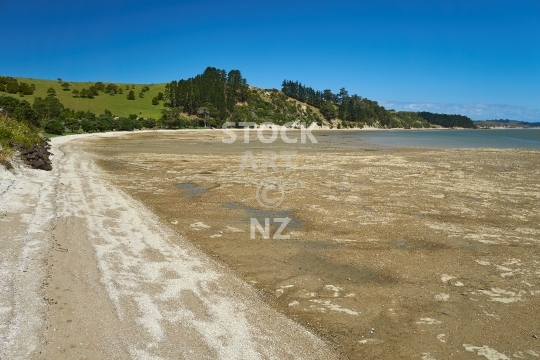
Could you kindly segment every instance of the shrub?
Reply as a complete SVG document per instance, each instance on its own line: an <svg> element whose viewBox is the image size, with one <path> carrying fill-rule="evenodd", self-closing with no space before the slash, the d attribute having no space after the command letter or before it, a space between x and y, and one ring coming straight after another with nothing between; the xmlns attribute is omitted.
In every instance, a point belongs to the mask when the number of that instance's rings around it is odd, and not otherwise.
<svg viewBox="0 0 540 360"><path fill-rule="evenodd" d="M47 133L59 135L61 135L64 133L65 129L64 125L58 120L54 119L49 121L45 124L44 129Z"/></svg>

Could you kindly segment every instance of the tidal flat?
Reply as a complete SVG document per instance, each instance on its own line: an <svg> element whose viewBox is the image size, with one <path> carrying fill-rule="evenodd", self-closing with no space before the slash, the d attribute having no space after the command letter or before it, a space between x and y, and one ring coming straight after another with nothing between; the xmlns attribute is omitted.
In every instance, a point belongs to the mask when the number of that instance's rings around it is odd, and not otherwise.
<svg viewBox="0 0 540 360"><path fill-rule="evenodd" d="M300 132L290 132L289 137L299 139L297 143L285 143L279 139L270 144L261 143L254 132L246 144L239 131L237 142L228 145L221 140L228 137L218 130L196 131L145 132L84 140L109 181L142 203L161 218L163 222L249 283L270 306L304 326L333 346L344 359L395 358L459 358L487 354L493 358L540 358L540 174L539 150L479 148L475 149L393 148L358 143L359 138L329 136L323 132L313 132L319 143L300 143ZM270 179L283 188L283 202L275 209L264 208L256 197L259 185ZM252 217L263 226L266 218L290 218L290 222L281 233L287 238L264 238L258 230L253 238L251 229ZM279 224L271 222L270 236L278 230ZM280 198L279 192L270 192L267 197Z"/></svg>

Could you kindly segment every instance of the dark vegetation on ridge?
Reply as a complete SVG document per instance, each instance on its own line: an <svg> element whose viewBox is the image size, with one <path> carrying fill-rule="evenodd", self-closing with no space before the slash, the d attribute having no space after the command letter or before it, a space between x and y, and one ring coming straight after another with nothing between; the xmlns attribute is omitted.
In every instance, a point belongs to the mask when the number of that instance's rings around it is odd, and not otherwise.
<svg viewBox="0 0 540 360"><path fill-rule="evenodd" d="M416 128L427 127L431 124L446 127L476 128L471 119L465 116L459 115L436 114L427 112L410 112L387 110L376 101L369 100L358 95L350 95L345 88L341 88L339 93L335 94L330 90L319 91L303 85L297 81L284 80L282 84L282 90L284 94L290 97L309 104L320 109L322 115L328 120L339 118L345 127L351 125L360 127L364 125L375 126L387 128L410 127Z"/></svg>
<svg viewBox="0 0 540 360"><path fill-rule="evenodd" d="M232 70L228 72L209 66L203 73L187 80L173 81L165 86L166 109L162 118L164 125L175 127L181 127L188 121L187 116L195 116L202 120L204 126L220 127L224 122L253 122L258 123L269 122L282 125L288 122L301 122L322 124L322 119L315 108L290 99L284 94L275 89L265 90L250 87L242 76L240 70Z"/></svg>

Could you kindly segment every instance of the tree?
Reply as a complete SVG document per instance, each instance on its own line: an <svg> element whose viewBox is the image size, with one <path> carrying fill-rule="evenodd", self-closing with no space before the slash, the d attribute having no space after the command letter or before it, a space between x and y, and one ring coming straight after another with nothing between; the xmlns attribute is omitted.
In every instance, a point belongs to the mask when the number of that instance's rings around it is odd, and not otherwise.
<svg viewBox="0 0 540 360"><path fill-rule="evenodd" d="M138 96L140 97L138 98L144 98L144 92L140 92Z"/></svg>
<svg viewBox="0 0 540 360"><path fill-rule="evenodd" d="M127 118L122 117L118 119L118 127L117 129L121 131L133 131L134 129L133 120L128 118Z"/></svg>
<svg viewBox="0 0 540 360"><path fill-rule="evenodd" d="M135 100L135 94L133 90L131 90L127 96L127 99L130 100Z"/></svg>
<svg viewBox="0 0 540 360"><path fill-rule="evenodd" d="M64 91L69 91L69 86L71 85L67 82L63 82L65 83L62 83L61 87L62 87Z"/></svg>
<svg viewBox="0 0 540 360"><path fill-rule="evenodd" d="M92 97L94 96L98 96L99 94L99 90L97 86L93 85L94 86L90 86L89 91L92 95Z"/></svg>
<svg viewBox="0 0 540 360"><path fill-rule="evenodd" d="M115 84L109 83L104 89L105 92L111 95L114 95L118 93L119 91L119 87Z"/></svg>
<svg viewBox="0 0 540 360"><path fill-rule="evenodd" d="M6 90L8 93L15 94L19 91L19 87L17 82L15 81L11 81L6 84Z"/></svg>
<svg viewBox="0 0 540 360"><path fill-rule="evenodd" d="M151 118L143 119L145 118L139 118L140 122L144 128L148 129L155 128L157 124L155 119Z"/></svg>
<svg viewBox="0 0 540 360"><path fill-rule="evenodd" d="M44 128L45 132L52 134L61 135L64 133L65 129L64 125L58 120L57 119L53 119L46 122Z"/></svg>
<svg viewBox="0 0 540 360"><path fill-rule="evenodd" d="M94 97L94 93L91 91L85 88L83 88L80 93L80 97L85 98L93 99Z"/></svg>
<svg viewBox="0 0 540 360"><path fill-rule="evenodd" d="M27 101L23 100L19 102L19 103L16 109L12 113L14 118L19 121L25 121L35 126L39 126L39 120L37 112L35 111Z"/></svg>
<svg viewBox="0 0 540 360"><path fill-rule="evenodd" d="M340 92L337 96L337 100L339 104L343 104L347 101L349 97L348 92L345 88L341 88L340 91Z"/></svg>
<svg viewBox="0 0 540 360"><path fill-rule="evenodd" d="M39 125L38 119L38 115L28 102L24 100L20 101L12 96L0 96L0 108L2 108L2 114L8 117L8 115L18 121L25 121L33 125Z"/></svg>
<svg viewBox="0 0 540 360"><path fill-rule="evenodd" d="M60 78L57 78L58 83L62 83L64 81Z"/></svg>
<svg viewBox="0 0 540 360"><path fill-rule="evenodd" d="M152 105L159 105L159 101L157 97L154 97L152 100Z"/></svg>
<svg viewBox="0 0 540 360"><path fill-rule="evenodd" d="M34 93L34 89L29 84L21 82L19 85L19 93L23 95L31 95Z"/></svg>
<svg viewBox="0 0 540 360"><path fill-rule="evenodd" d="M130 86L129 85L125 85L125 90L129 90L130 88Z"/></svg>
<svg viewBox="0 0 540 360"><path fill-rule="evenodd" d="M0 96L0 106L3 110L3 115L8 115L12 113L16 110L19 105L20 101L17 99L11 96Z"/></svg>
<svg viewBox="0 0 540 360"><path fill-rule="evenodd" d="M47 91L47 96L52 96L52 97L56 96L56 90L54 88L50 87Z"/></svg>
<svg viewBox="0 0 540 360"><path fill-rule="evenodd" d="M98 91L104 91L105 89L105 85L101 82L96 82L94 85Z"/></svg>
<svg viewBox="0 0 540 360"><path fill-rule="evenodd" d="M90 120L86 118L83 118L81 121L80 125L83 130L84 131L88 133L91 132L95 131L95 123Z"/></svg>
<svg viewBox="0 0 540 360"><path fill-rule="evenodd" d="M219 122L223 122L233 110L237 102L243 102L247 97L249 91L246 81L241 76L240 72L236 70L232 70L228 73L224 70L208 67L203 73L187 80L173 81L165 86L164 98L170 107L183 107L185 111L190 115L195 115L200 107L207 107L210 111L209 104L218 111L212 113L209 117L213 117Z"/></svg>
<svg viewBox="0 0 540 360"><path fill-rule="evenodd" d="M324 101L321 105L320 110L321 114L325 117L325 119L329 121L329 120L334 119L337 115L337 109L333 103L329 101Z"/></svg>
<svg viewBox="0 0 540 360"><path fill-rule="evenodd" d="M73 97L77 98L79 97L79 93L80 93L78 89L75 89L72 91Z"/></svg>
<svg viewBox="0 0 540 360"><path fill-rule="evenodd" d="M114 121L112 115L106 114L101 114L96 120L96 130L101 132L113 130L115 126Z"/></svg>
<svg viewBox="0 0 540 360"><path fill-rule="evenodd" d="M159 101L163 101L164 99L164 94L162 92L158 92L157 98Z"/></svg>
<svg viewBox="0 0 540 360"><path fill-rule="evenodd" d="M68 129L73 133L77 132L80 128L80 124L78 119L70 118L69 118L64 121L64 126Z"/></svg>
<svg viewBox="0 0 540 360"><path fill-rule="evenodd" d="M32 106L38 115L38 119L44 119L49 120L58 117L64 109L64 107L59 100L55 97L48 96L45 98L37 97L34 101L33 106Z"/></svg>

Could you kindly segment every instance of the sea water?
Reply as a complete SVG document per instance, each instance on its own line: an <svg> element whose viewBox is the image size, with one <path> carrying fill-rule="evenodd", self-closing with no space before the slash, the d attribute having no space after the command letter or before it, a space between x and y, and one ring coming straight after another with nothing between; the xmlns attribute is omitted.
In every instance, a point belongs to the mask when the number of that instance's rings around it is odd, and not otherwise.
<svg viewBox="0 0 540 360"><path fill-rule="evenodd" d="M349 140L349 145L357 144L359 146L372 145L386 147L416 147L439 148L510 148L533 149L540 149L540 129L456 129L442 129L438 130L404 130L360 131L335 132L327 136L332 137L337 137Z"/></svg>

